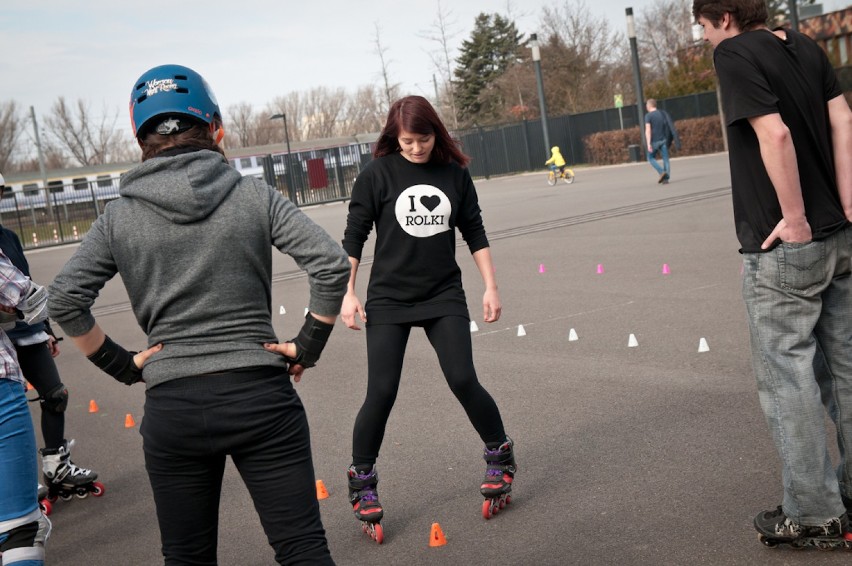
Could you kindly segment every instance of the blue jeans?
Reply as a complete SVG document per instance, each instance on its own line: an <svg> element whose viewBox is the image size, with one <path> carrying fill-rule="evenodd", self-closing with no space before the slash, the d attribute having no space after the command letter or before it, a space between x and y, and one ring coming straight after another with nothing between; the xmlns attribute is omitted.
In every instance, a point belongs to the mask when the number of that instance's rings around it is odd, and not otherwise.
<svg viewBox="0 0 852 566"><path fill-rule="evenodd" d="M670 165L668 147L665 140L654 142L651 146L653 151L649 152L647 157L649 162L660 175L664 174L670 174ZM654 157L656 151L660 151L663 163L662 168Z"/></svg>
<svg viewBox="0 0 852 566"><path fill-rule="evenodd" d="M320 516L306 413L286 371L281 368L250 368L246 371L180 378L146 390L145 412L141 427L146 466L153 492L161 535L165 564L216 564L220 495L227 454L231 458L247 487L278 564L333 565Z"/></svg>
<svg viewBox="0 0 852 566"><path fill-rule="evenodd" d="M846 513L840 495L852 498L852 335L852 228L848 226L824 240L801 244L781 244L769 253L744 254L743 294L748 312L752 350L752 360L757 382L760 402L781 461L784 492L783 510L788 517L802 525L817 525ZM836 425L840 462L838 470L833 469L827 444L826 411Z"/></svg>
<svg viewBox="0 0 852 566"><path fill-rule="evenodd" d="M37 499L38 467L36 445L33 425L22 384L8 379L0 379L0 545L6 541L8 531L32 522L41 516ZM32 558L19 563L23 565L43 564L43 559Z"/></svg>

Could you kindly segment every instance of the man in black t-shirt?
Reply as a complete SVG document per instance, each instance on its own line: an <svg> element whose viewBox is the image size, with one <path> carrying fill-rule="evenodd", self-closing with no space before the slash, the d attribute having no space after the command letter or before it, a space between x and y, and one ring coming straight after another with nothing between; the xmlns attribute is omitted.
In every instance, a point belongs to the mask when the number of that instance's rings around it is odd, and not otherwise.
<svg viewBox="0 0 852 566"><path fill-rule="evenodd" d="M796 546L852 546L847 514L852 510L852 268L852 116L827 57L813 41L794 30L768 30L765 0L693 0L693 16L704 29L705 39L713 45L728 139L735 226L744 259L743 294L748 313L754 365L761 405L783 465L784 503L776 509L760 513L753 521L762 541L770 547L782 542ZM835 473L827 447L826 410L835 423L842 462Z"/></svg>

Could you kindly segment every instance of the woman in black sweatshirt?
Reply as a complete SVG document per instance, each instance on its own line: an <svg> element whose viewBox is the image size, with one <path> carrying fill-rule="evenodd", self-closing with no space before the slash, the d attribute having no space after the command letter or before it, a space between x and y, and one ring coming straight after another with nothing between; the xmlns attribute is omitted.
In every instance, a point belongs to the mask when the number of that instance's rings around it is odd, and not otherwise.
<svg viewBox="0 0 852 566"><path fill-rule="evenodd" d="M484 281L483 313L485 322L497 322L502 311L489 247L473 182L466 167L469 160L461 151L428 101L424 97L410 96L394 102L374 152L375 159L360 173L353 187L343 244L353 267L340 316L348 327L357 330L356 313L367 326L368 384L366 399L356 419L353 437L353 462L348 472L351 503L357 517L371 527L374 538L380 538L382 510L376 495L376 463L386 424L398 390L406 344L412 327L423 327L438 356L447 381L485 445L486 478L480 489L486 498L482 511L486 518L507 500L515 470L511 438L507 438L497 404L478 381L473 363L468 310L459 267L455 259L456 227L466 242ZM354 290L362 249L374 224L376 228L375 254L364 309Z"/></svg>

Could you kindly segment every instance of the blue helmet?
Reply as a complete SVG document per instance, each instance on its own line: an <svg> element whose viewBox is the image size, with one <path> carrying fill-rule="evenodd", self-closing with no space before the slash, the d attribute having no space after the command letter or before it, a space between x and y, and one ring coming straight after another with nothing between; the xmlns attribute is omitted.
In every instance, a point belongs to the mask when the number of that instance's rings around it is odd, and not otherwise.
<svg viewBox="0 0 852 566"><path fill-rule="evenodd" d="M144 133L146 126L153 126L148 122L159 116L186 115L209 124L215 119L221 120L221 114L216 98L208 84L198 73L187 67L179 65L162 65L151 69L140 76L135 83L131 93L130 106L131 122L134 137L138 137L140 132Z"/></svg>

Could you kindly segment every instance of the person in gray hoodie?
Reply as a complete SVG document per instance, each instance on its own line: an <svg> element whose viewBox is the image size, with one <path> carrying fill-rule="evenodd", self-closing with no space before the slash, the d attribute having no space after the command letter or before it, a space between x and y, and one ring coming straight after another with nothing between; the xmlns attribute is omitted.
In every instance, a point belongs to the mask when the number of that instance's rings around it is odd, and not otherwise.
<svg viewBox="0 0 852 566"><path fill-rule="evenodd" d="M108 205L50 287L49 314L93 363L126 385L142 381L146 386L145 414L141 429L146 466L153 492L166 564L216 564L219 498L226 456L230 455L248 489L278 564L333 564L319 513L307 420L289 376L298 382L304 370L315 365L332 329L348 284L349 261L341 246L281 194L257 178L243 177L229 165L218 145L224 134L218 103L205 80L194 70L174 64L151 68L135 82L131 95L132 129L143 152L143 162L122 177L119 198ZM309 312L297 338L278 344L271 322L272 246L291 256L308 275L310 290ZM150 346L141 352L129 352L106 336L90 312L103 284L120 273L136 318Z"/></svg>

